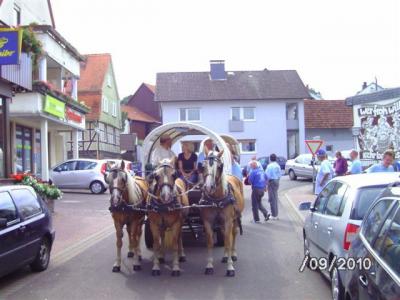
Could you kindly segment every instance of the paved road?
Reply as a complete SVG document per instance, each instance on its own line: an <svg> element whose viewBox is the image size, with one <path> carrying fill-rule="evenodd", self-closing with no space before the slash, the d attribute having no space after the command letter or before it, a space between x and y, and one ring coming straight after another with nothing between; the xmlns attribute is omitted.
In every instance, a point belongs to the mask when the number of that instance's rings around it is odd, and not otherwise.
<svg viewBox="0 0 400 300"><path fill-rule="evenodd" d="M122 273L111 273L115 249L115 239L111 231L105 231L72 249L72 253L62 253L53 259L51 267L46 272L35 274L22 270L0 281L0 299L145 299L330 299L329 286L319 273L307 270L303 273L297 272L303 256L300 222L285 201L281 198L280 220L261 224L251 224L251 206L248 200L243 220L244 235L238 237L238 249L239 259L236 265L236 278L225 278L225 266L217 261L222 257L222 248L215 249L215 273L212 277L203 275L206 258L206 252L203 241L194 242L189 236L186 245L187 262L182 264L183 274L179 279L170 276L169 266L171 262L168 258L161 277L151 277L151 252L144 250L143 270L139 272L132 272L132 259L124 258ZM64 205L78 205L88 210L103 210L107 202L107 195L96 196L96 200L90 195L66 194ZM283 179L281 186L282 191L299 185L310 184L309 182L293 182Z"/></svg>

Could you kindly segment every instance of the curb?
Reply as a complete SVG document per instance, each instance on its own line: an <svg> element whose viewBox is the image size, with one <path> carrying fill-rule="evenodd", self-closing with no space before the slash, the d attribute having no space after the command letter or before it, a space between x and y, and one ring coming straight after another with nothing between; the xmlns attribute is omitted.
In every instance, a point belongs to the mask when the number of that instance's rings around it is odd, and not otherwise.
<svg viewBox="0 0 400 300"><path fill-rule="evenodd" d="M305 216L302 214L291 200L289 196L288 197L288 193L301 187L297 187L288 190L283 193L285 194L283 194L289 204L289 205L295 213L297 217L301 222L303 225L305 221Z"/></svg>

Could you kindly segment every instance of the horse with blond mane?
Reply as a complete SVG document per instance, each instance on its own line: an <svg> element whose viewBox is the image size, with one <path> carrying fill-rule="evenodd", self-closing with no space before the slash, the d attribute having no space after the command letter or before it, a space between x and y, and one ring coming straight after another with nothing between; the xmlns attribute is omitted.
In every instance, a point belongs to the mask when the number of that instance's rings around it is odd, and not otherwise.
<svg viewBox="0 0 400 300"><path fill-rule="evenodd" d="M159 164L155 171L149 176L149 180L153 182L154 190L149 195L147 202L148 212L148 217L153 238L153 249L154 253L152 273L153 277L161 275L160 264L164 262L164 250L169 248L173 250L172 276L180 276L181 272L179 263L186 261L185 256L183 251L181 231L186 211L183 207L188 206L189 202L187 197L185 183L177 175L175 168L175 160L163 159Z"/></svg>
<svg viewBox="0 0 400 300"><path fill-rule="evenodd" d="M126 224L126 229L129 239L129 248L128 257L133 257L133 271L140 271L141 267L140 263L141 257L140 242L145 215L145 202L148 195L148 184L140 177L134 177L127 173L125 169L125 163L123 160L119 166L114 166L110 171L108 175L105 175L105 181L109 184L109 188L111 193L110 204L110 210L116 231L116 237L117 257L112 270L114 272L119 272L121 267L121 253L123 233L123 228Z"/></svg>
<svg viewBox="0 0 400 300"><path fill-rule="evenodd" d="M213 224L217 221L221 222L224 238L224 255L222 262L227 264L226 276L231 277L235 276L235 271L233 262L237 260L237 255L235 247L237 232L241 225L240 218L244 208L243 184L237 177L230 175L226 175L224 171L224 164L222 160L223 151L219 152L215 151L209 151L203 164L204 170L203 174L204 178L203 197L200 203L206 206L201 209L201 215L204 225L206 234L208 254L207 263L205 271L206 276L214 273L213 258L212 252L214 244L213 233Z"/></svg>

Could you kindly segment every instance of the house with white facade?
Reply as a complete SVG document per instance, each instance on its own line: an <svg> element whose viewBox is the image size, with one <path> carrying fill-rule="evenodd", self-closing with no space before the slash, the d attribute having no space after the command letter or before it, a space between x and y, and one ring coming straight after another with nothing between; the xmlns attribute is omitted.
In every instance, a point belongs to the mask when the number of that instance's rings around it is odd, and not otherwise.
<svg viewBox="0 0 400 300"><path fill-rule="evenodd" d="M306 139L311 140L317 139L323 141L323 147L331 156L337 151L349 150L354 148L354 138L352 134L353 118L353 112L352 108L346 105L345 100L305 100L304 102Z"/></svg>
<svg viewBox="0 0 400 300"><path fill-rule="evenodd" d="M309 98L309 94L298 74L295 70L229 71L225 71L225 61L210 61L210 70L206 72L190 72L158 73L157 76L155 101L160 102L163 123L176 122L193 122L204 126L218 133L231 135L240 141L242 150L241 165L245 164L254 156L263 156L275 153L282 156L288 157L305 152L304 99ZM197 145L201 142L198 137L192 139ZM177 147L176 152L181 151Z"/></svg>

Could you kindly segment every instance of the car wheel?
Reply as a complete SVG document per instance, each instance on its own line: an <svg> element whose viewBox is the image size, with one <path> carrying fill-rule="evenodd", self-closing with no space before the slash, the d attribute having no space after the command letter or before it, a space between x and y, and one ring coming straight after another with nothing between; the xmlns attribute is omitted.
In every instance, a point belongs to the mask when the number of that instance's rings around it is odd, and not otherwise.
<svg viewBox="0 0 400 300"><path fill-rule="evenodd" d="M94 194L100 194L104 193L106 189L105 188L102 182L98 181L95 181L90 184L90 191Z"/></svg>
<svg viewBox="0 0 400 300"><path fill-rule="evenodd" d="M40 244L39 249L34 261L32 262L30 266L32 270L38 272L46 270L49 264L50 258L50 254L51 248L49 240L47 238L43 238Z"/></svg>
<svg viewBox="0 0 400 300"><path fill-rule="evenodd" d="M289 170L289 176L290 180L296 180L297 178L297 177L294 171L292 170L293 169Z"/></svg>
<svg viewBox="0 0 400 300"><path fill-rule="evenodd" d="M337 268L335 266L331 272L331 291L333 300L343 300L344 298L344 289L341 282L339 272Z"/></svg>
<svg viewBox="0 0 400 300"><path fill-rule="evenodd" d="M152 249L153 247L153 242L154 244L152 233L150 227L150 221L147 219L145 223L145 228L144 232L145 238L145 244L148 249Z"/></svg>

